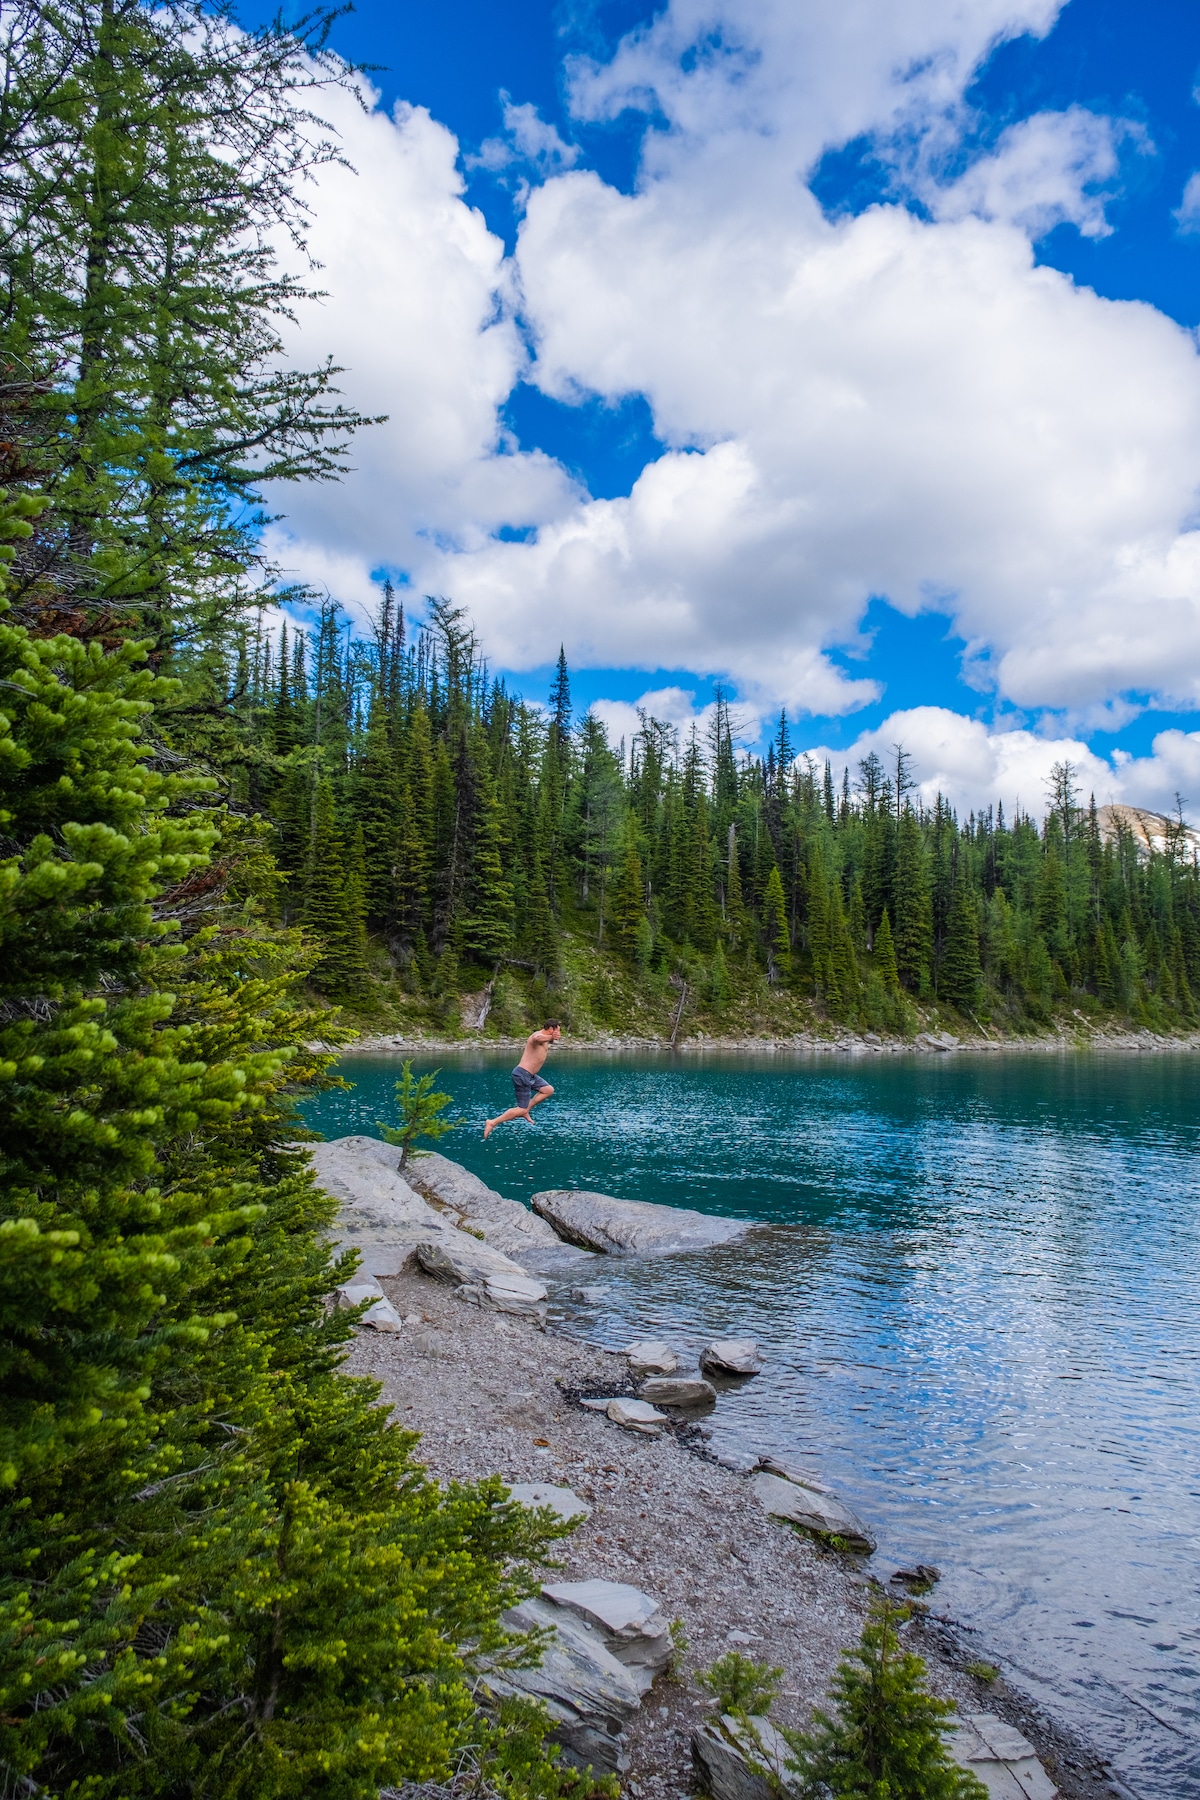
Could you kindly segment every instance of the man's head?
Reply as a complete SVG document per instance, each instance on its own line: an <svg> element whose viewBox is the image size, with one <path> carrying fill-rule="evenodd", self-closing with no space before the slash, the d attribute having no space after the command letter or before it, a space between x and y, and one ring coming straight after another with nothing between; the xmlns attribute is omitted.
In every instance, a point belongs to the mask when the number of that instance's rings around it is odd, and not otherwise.
<svg viewBox="0 0 1200 1800"><path fill-rule="evenodd" d="M561 1035L561 1022L556 1019L551 1019L544 1022L541 1028L541 1032L550 1036L557 1040Z"/></svg>

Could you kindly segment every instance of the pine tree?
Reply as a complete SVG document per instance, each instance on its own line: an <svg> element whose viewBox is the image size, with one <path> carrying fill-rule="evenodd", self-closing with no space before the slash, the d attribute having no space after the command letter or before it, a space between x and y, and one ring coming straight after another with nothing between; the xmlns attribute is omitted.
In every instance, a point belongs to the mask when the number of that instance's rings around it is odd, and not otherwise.
<svg viewBox="0 0 1200 1800"><path fill-rule="evenodd" d="M473 734L473 832L465 909L459 932L460 950L486 963L498 963L512 950L514 918L512 885L505 879L504 864L505 839L501 809L492 779L488 746L480 729Z"/></svg>
<svg viewBox="0 0 1200 1800"><path fill-rule="evenodd" d="M954 888L947 925L947 930L938 976L938 995L953 1005L968 1010L976 1004L982 979L977 921L974 902L967 880L961 875Z"/></svg>
<svg viewBox="0 0 1200 1800"><path fill-rule="evenodd" d="M611 934L614 942L630 956L636 955L641 925L646 921L643 866L639 850L635 823L631 815L627 823L621 863L610 901Z"/></svg>
<svg viewBox="0 0 1200 1800"><path fill-rule="evenodd" d="M365 743L354 769L353 812L363 834L367 915L378 923L389 923L395 914L397 897L397 870L402 825L399 775L381 693L373 692Z"/></svg>
<svg viewBox="0 0 1200 1800"><path fill-rule="evenodd" d="M886 1598L874 1601L858 1647L843 1654L830 1691L837 1713L817 1712L810 1733L785 1732L808 1792L824 1787L829 1794L853 1800L987 1800L987 1791L974 1775L951 1761L943 1741L947 1720L956 1711L954 1703L933 1698L925 1687L925 1665L918 1656L901 1648L896 1628L909 1614Z"/></svg>

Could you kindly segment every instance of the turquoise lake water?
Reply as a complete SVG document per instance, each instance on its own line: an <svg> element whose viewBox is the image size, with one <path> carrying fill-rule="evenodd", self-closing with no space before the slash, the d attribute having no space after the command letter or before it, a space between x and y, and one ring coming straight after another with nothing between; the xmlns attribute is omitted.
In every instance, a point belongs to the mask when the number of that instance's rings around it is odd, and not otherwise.
<svg viewBox="0 0 1200 1800"><path fill-rule="evenodd" d="M934 1607L978 1629L980 1654L996 1653L1010 1675L1091 1737L1131 1792L1148 1800L1200 1800L1200 1342L1200 1060L1183 1056L975 1056L800 1059L778 1055L631 1056L561 1051L547 1068L556 1097L482 1143L478 1125L511 1102L510 1053L467 1052L439 1057L443 1081L470 1123L440 1146L512 1198L568 1185L753 1219L763 1226L732 1247L653 1261L602 1259L577 1279L604 1287L596 1306L572 1309L571 1329L613 1346L652 1331L693 1350L718 1333L756 1335L768 1357L765 1374L718 1404L714 1445L727 1455L788 1448L830 1481L878 1531L880 1571L917 1559L943 1569ZM366 1055L342 1061L353 1092L320 1097L307 1116L328 1137L375 1130L387 1111L398 1059Z"/></svg>

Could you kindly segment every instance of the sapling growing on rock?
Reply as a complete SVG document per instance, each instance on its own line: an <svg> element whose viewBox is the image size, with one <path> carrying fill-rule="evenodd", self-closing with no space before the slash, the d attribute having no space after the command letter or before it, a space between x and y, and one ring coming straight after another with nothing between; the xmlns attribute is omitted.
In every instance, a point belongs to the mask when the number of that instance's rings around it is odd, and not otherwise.
<svg viewBox="0 0 1200 1800"><path fill-rule="evenodd" d="M874 1600L858 1646L843 1653L830 1690L836 1713L816 1712L810 1733L785 1732L805 1796L833 1796L851 1800L987 1800L987 1791L976 1777L950 1759L945 1742L946 1721L955 1710L955 1703L934 1698L925 1685L925 1662L901 1646L897 1629L911 1614L886 1596Z"/></svg>
<svg viewBox="0 0 1200 1800"><path fill-rule="evenodd" d="M458 1127L458 1117L447 1118L442 1115L452 1098L449 1094L432 1090L440 1071L414 1078L411 1061L407 1060L402 1065L402 1074L395 1084L397 1109L402 1122L398 1128L377 1122L386 1142L401 1149L398 1167L403 1170L412 1155L417 1154L415 1146L417 1138L427 1138L437 1141Z"/></svg>

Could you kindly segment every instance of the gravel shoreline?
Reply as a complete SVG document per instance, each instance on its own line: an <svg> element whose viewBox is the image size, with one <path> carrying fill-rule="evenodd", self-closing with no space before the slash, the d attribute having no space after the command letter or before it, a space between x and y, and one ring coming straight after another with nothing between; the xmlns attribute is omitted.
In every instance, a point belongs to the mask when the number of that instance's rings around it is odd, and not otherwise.
<svg viewBox="0 0 1200 1800"><path fill-rule="evenodd" d="M520 1319L466 1306L443 1284L408 1270L380 1283L407 1324L399 1335L356 1332L348 1370L377 1379L398 1423L422 1434L416 1456L438 1480L467 1480L498 1472L508 1483L541 1481L571 1487L591 1508L590 1515L559 1549L567 1580L600 1577L629 1583L657 1597L667 1617L680 1620L688 1645L674 1677L659 1679L629 1731L631 1765L621 1787L636 1800L679 1800L693 1790L689 1739L709 1709L690 1676L730 1648L785 1669L783 1693L774 1713L783 1724L801 1726L824 1696L841 1649L857 1641L874 1579L893 1573L825 1549L767 1516L744 1479L673 1435L639 1438L575 1403L571 1393L628 1387L625 1358ZM928 1661L931 1687L969 1712L993 1711L1018 1726L1035 1746L1065 1800L1106 1800L1123 1793L1088 1747L1002 1679L985 1684L965 1669L987 1652L938 1615L934 1590L927 1615L914 1618L904 1634Z"/></svg>
<svg viewBox="0 0 1200 1800"><path fill-rule="evenodd" d="M1200 1032L1170 1037L1150 1032L1110 1032L1083 1026L1076 1033L1059 1032L1033 1037L961 1037L948 1044L932 1042L937 1034L924 1033L914 1040L843 1033L828 1037L805 1033L780 1038L696 1036L683 1038L673 1045L665 1038L603 1036L565 1038L555 1051L559 1055L573 1051L647 1051L696 1056L711 1052L801 1053L865 1056L905 1054L931 1056L967 1053L1031 1053L1062 1054L1093 1051L1150 1054L1200 1051ZM511 1050L519 1053L526 1040L470 1034L455 1038L387 1033L362 1035L341 1046L314 1045L348 1055L384 1051L444 1053L468 1049Z"/></svg>

